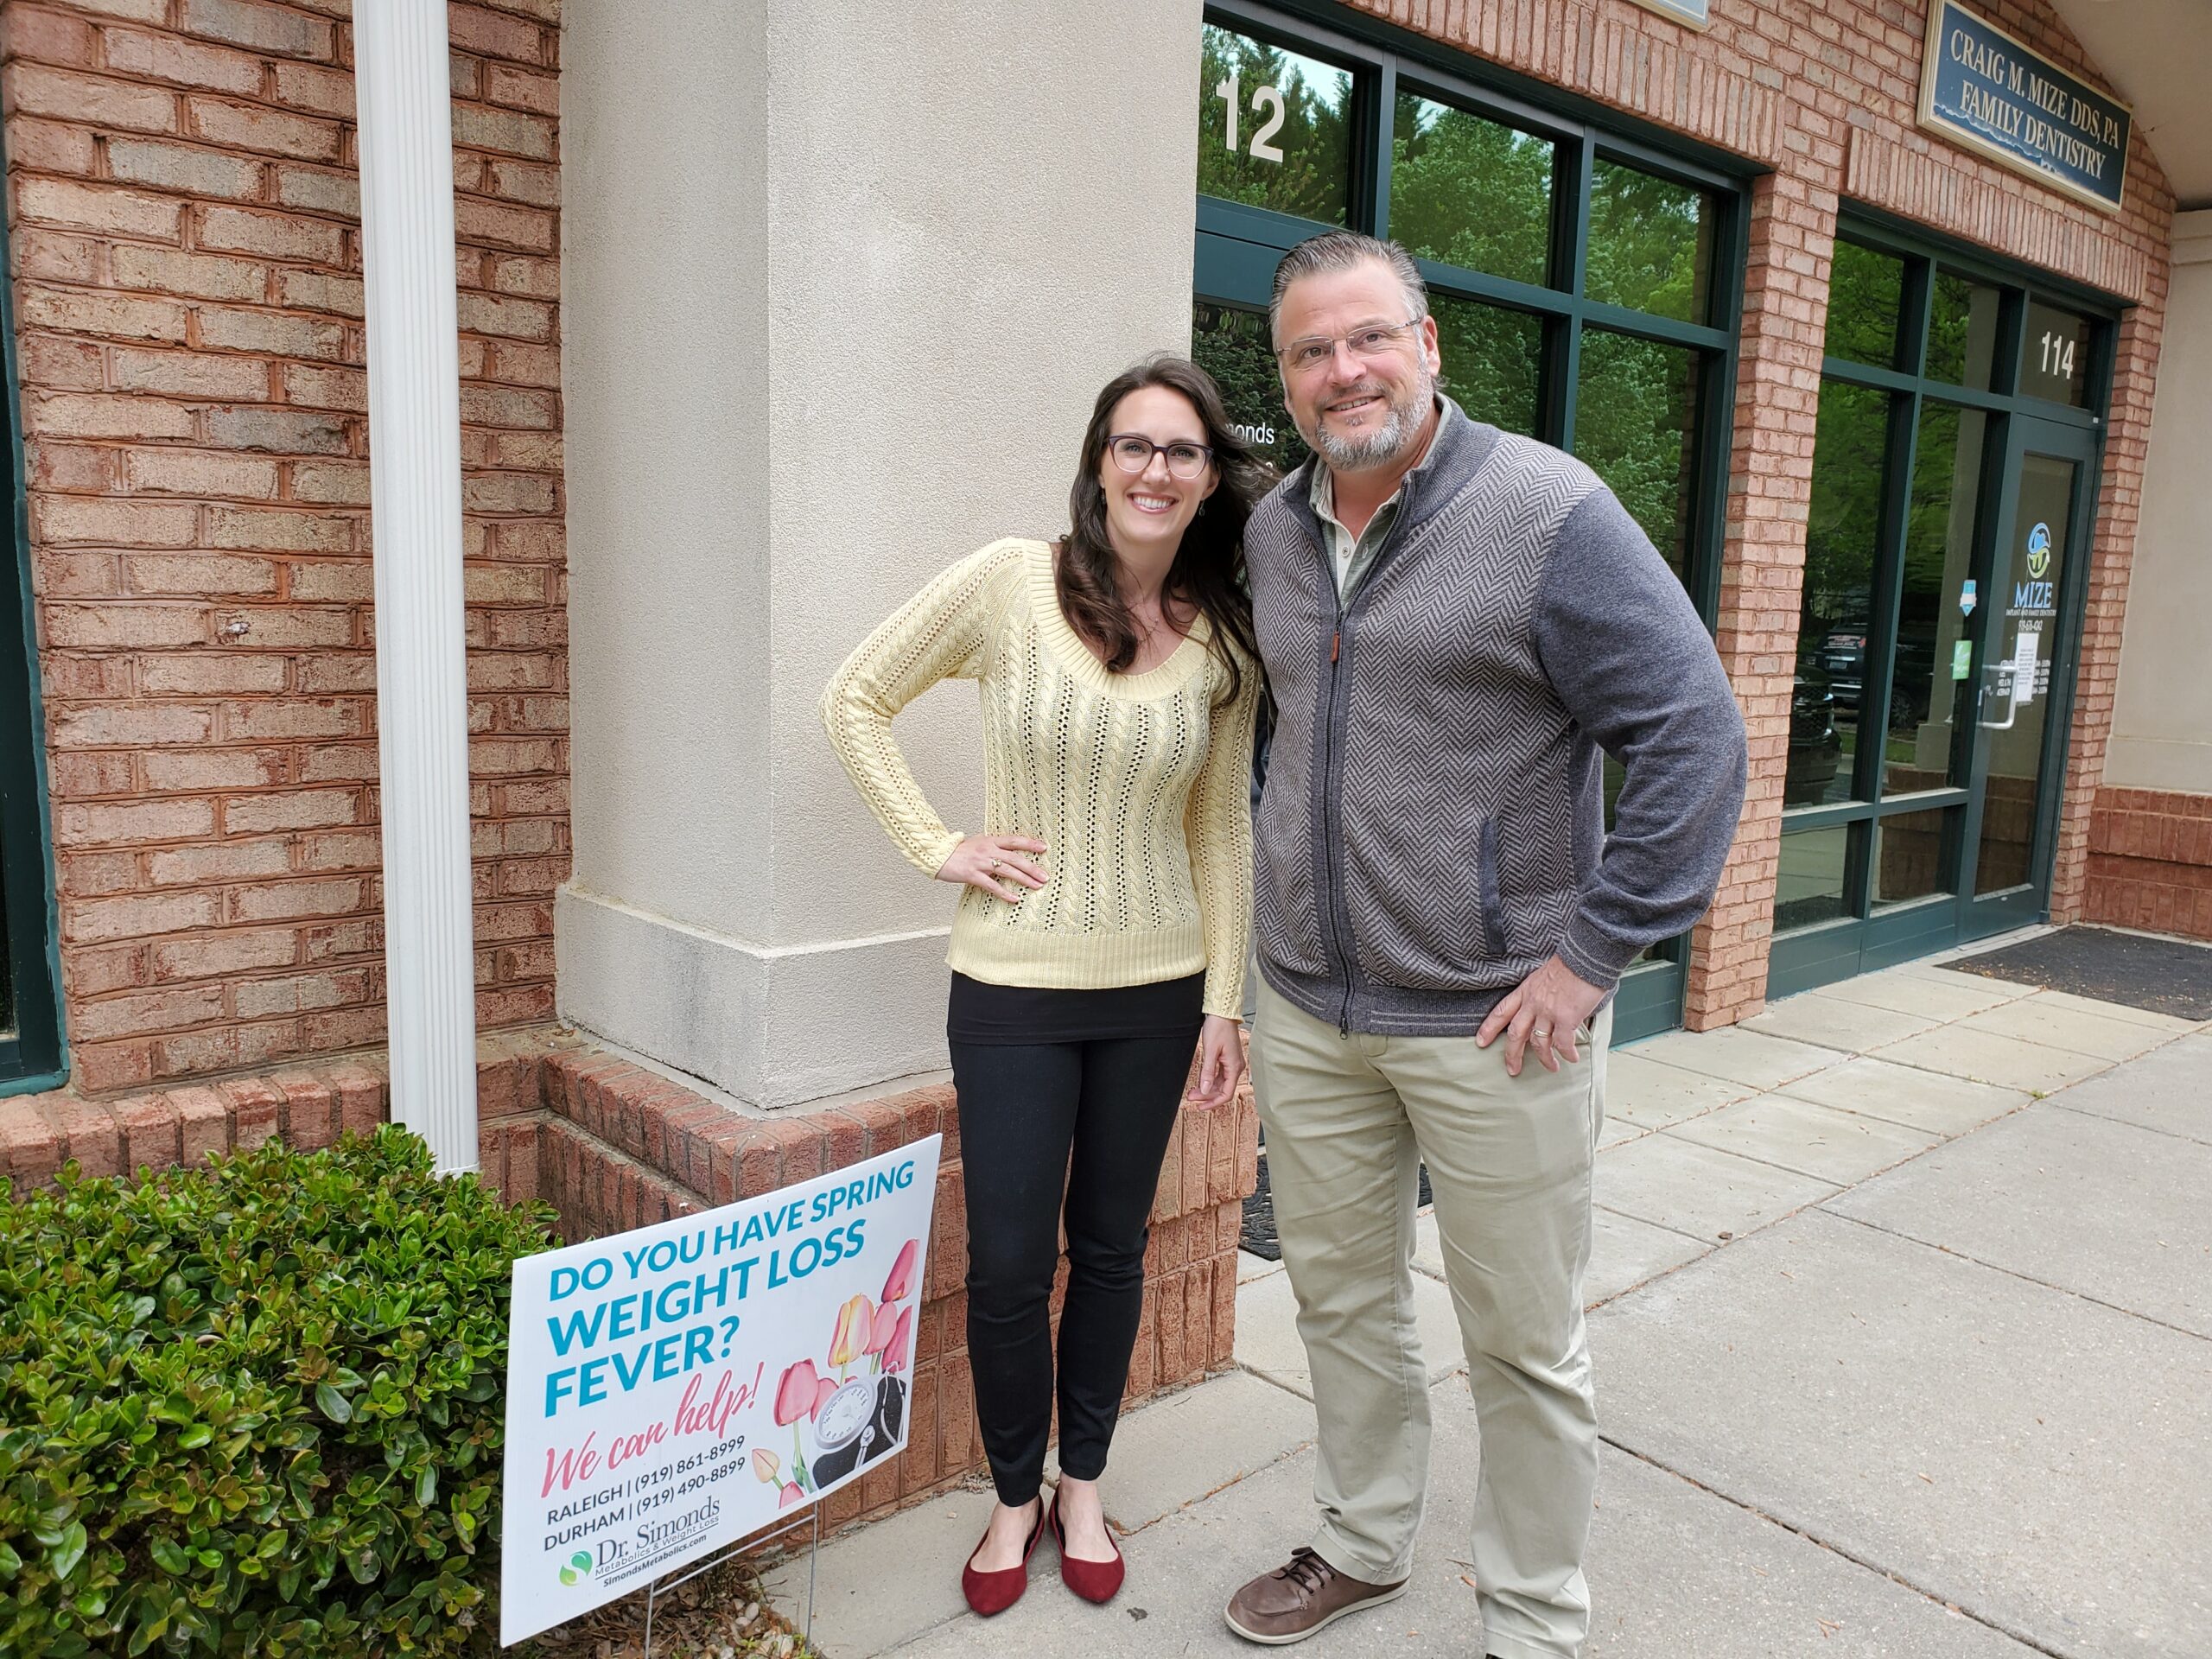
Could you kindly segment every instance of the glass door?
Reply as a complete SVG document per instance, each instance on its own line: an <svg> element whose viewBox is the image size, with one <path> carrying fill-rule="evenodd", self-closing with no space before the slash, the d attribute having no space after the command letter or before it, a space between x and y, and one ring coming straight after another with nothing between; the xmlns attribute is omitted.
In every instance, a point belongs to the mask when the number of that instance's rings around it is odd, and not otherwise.
<svg viewBox="0 0 2212 1659"><path fill-rule="evenodd" d="M1934 251L1846 209L1834 250L1809 507L1767 995L1782 996L2039 918L2046 910L2084 586L2078 575L2094 508L2098 430L2109 376L2113 314L2059 302L2022 279L1961 253Z"/></svg>
<svg viewBox="0 0 2212 1659"><path fill-rule="evenodd" d="M1987 613L1982 622L1975 681L1976 706L1965 837L1970 854L1971 881L1962 884L1961 934L1972 938L2039 919L2047 907L2058 795L2065 757L2074 641L2077 633L2094 448L2091 436L2077 426L2018 417L2011 423L1990 561Z"/></svg>

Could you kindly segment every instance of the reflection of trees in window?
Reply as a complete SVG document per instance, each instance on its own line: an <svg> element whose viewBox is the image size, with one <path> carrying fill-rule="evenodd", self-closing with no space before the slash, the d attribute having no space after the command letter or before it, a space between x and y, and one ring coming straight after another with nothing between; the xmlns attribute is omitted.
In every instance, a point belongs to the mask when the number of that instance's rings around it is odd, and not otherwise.
<svg viewBox="0 0 2212 1659"><path fill-rule="evenodd" d="M1984 391L1990 388L1997 314L2000 298L1999 289L1938 268L1931 285L1925 372L1929 378Z"/></svg>
<svg viewBox="0 0 2212 1659"><path fill-rule="evenodd" d="M1714 213L1707 193L1600 159L1594 162L1585 291L1590 298L1684 321L1704 323Z"/></svg>
<svg viewBox="0 0 2212 1659"><path fill-rule="evenodd" d="M1199 302L1193 306L1192 356L1219 384L1230 421L1258 455L1280 473L1291 470L1302 462L1307 451L1283 406L1280 380L1269 342L1265 314Z"/></svg>
<svg viewBox="0 0 2212 1659"><path fill-rule="evenodd" d="M1525 435L1533 435L1536 429L1543 324L1532 315L1433 294L1431 307L1438 322L1440 351L1446 388L1470 416Z"/></svg>
<svg viewBox="0 0 2212 1659"><path fill-rule="evenodd" d="M1868 620L1885 463L1890 398L1883 392L1832 380L1823 382L1820 392L1798 645L1800 665L1815 664L1832 631L1863 632Z"/></svg>
<svg viewBox="0 0 2212 1659"><path fill-rule="evenodd" d="M1317 60L1289 54L1232 31L1209 25L1204 29L1199 81L1199 132L1198 189L1200 194L1331 224L1345 223L1351 151L1351 74ZM1281 162L1262 160L1251 153L1255 137L1274 118L1271 100L1255 111L1253 94L1262 86L1274 86L1282 96L1281 121L1266 142L1281 152ZM1236 80L1234 149L1229 147L1228 110L1216 87L1233 75Z"/></svg>
<svg viewBox="0 0 2212 1659"><path fill-rule="evenodd" d="M1824 352L1827 355L1886 367L1895 363L1902 301L1904 260L1841 239L1834 244Z"/></svg>
<svg viewBox="0 0 2212 1659"><path fill-rule="evenodd" d="M1389 222L1393 236L1419 257L1537 285L1547 281L1554 156L1551 142L1410 93L1399 96L1393 130Z"/></svg>
<svg viewBox="0 0 2212 1659"><path fill-rule="evenodd" d="M1574 453L1598 473L1680 576L1687 573L1689 515L1694 491L1695 398L1699 355L1690 349L1594 329L1586 329L1582 336L1580 378L1576 404Z"/></svg>

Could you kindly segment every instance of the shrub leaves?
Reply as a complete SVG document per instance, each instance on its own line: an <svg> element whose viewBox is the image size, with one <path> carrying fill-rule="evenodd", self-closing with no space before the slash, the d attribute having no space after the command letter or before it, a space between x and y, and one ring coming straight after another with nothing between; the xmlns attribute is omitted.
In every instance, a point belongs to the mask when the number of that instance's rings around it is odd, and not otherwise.
<svg viewBox="0 0 2212 1659"><path fill-rule="evenodd" d="M111 1653L237 1656L448 1655L492 1650L506 1310L511 1261L552 1243L546 1208L508 1209L473 1176L439 1178L421 1141L392 1126L306 1155L274 1142L196 1170L87 1181L70 1165L54 1187L16 1198L0 1183L0 1653L36 1659Z"/></svg>

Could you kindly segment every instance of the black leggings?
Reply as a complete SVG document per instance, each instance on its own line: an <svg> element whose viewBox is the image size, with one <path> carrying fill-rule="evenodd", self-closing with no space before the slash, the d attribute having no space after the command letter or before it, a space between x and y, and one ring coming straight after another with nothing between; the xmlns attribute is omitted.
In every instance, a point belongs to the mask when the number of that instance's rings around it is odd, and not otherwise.
<svg viewBox="0 0 2212 1659"><path fill-rule="evenodd" d="M1061 1467L1066 1475L1095 1481L1103 1471L1141 1316L1148 1215L1195 1048L1195 1033L1026 1044L950 1042L964 1167L969 1241L968 1338L980 1427L1001 1502L1020 1507L1039 1492L1054 1397L1054 1357L1049 1317L1065 1177L1065 1224L1070 1273L1059 1331L1058 1390Z"/></svg>

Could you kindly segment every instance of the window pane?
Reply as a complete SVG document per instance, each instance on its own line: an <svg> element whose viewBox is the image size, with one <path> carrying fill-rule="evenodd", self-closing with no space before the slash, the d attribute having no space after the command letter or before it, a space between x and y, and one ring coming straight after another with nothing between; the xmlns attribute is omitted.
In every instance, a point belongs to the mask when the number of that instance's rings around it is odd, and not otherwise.
<svg viewBox="0 0 2212 1659"><path fill-rule="evenodd" d="M2089 318L2032 300L2028 304L2024 357L2018 378L2021 393L2080 408L2087 406L2088 372L2094 325Z"/></svg>
<svg viewBox="0 0 2212 1659"><path fill-rule="evenodd" d="M1550 141L1414 94L1401 93L1396 103L1390 183L1390 234L1416 256L1533 284L1547 282L1551 221L1554 145Z"/></svg>
<svg viewBox="0 0 2212 1659"><path fill-rule="evenodd" d="M1352 77L1349 70L1280 49L1245 35L1210 25L1204 28L1199 92L1198 192L1337 226L1346 222L1351 175Z"/></svg>
<svg viewBox="0 0 2212 1659"><path fill-rule="evenodd" d="M1524 435L1534 435L1537 422L1543 323L1529 314L1433 293L1431 305L1438 324L1440 349L1447 390L1471 417Z"/></svg>
<svg viewBox="0 0 2212 1659"><path fill-rule="evenodd" d="M1876 828L1875 901L1877 908L1951 891L1943 868L1943 840L1948 820L1960 810L1931 809L1880 819Z"/></svg>
<svg viewBox="0 0 2212 1659"><path fill-rule="evenodd" d="M1820 391L1784 805L1799 805L1853 798L1853 765L1857 752L1887 438L1889 397L1880 391L1831 380Z"/></svg>
<svg viewBox="0 0 2212 1659"><path fill-rule="evenodd" d="M1965 782L1957 737L1962 721L1970 717L1974 687L1965 585L1971 571L1986 416L1980 412L1928 402L1923 407L1916 440L1907 526L1882 788L1885 797Z"/></svg>
<svg viewBox="0 0 2212 1659"><path fill-rule="evenodd" d="M1991 390L2000 296L1999 289L1939 268L1933 279L1925 372L1929 378L1976 390Z"/></svg>
<svg viewBox="0 0 2212 1659"><path fill-rule="evenodd" d="M1594 164L1585 294L1592 299L1685 321L1702 323L1708 320L1707 292L1715 213L1713 199L1707 193L1600 159Z"/></svg>
<svg viewBox="0 0 2212 1659"><path fill-rule="evenodd" d="M1851 913L1844 896L1851 835L1864 826L1847 824L1818 830L1785 833L1781 839L1774 922L1776 933L1841 918Z"/></svg>
<svg viewBox="0 0 2212 1659"><path fill-rule="evenodd" d="M1691 349L1586 327L1582 335L1573 452L1603 478L1677 575L1687 581L1689 536L1696 480L1695 412L1700 354Z"/></svg>
<svg viewBox="0 0 2212 1659"><path fill-rule="evenodd" d="M1824 353L1882 367L1896 366L1902 304L1904 264L1902 259L1840 238L1834 245Z"/></svg>
<svg viewBox="0 0 2212 1659"><path fill-rule="evenodd" d="M1200 301L1193 303L1192 359L1218 382L1230 421L1254 452L1279 472L1287 472L1302 462L1307 451L1285 410L1264 311L1247 310Z"/></svg>

